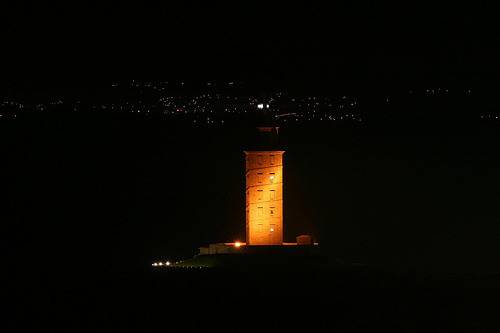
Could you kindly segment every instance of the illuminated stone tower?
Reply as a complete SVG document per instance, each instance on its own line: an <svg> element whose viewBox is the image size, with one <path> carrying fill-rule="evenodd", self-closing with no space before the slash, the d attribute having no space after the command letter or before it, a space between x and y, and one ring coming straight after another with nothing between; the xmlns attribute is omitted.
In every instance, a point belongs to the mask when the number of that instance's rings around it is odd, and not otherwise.
<svg viewBox="0 0 500 333"><path fill-rule="evenodd" d="M268 112L268 106L265 100L263 105L259 105L264 117L263 126L258 127L259 133L259 144L256 150L250 151L245 151L246 157L246 245L283 245L283 163L282 156L284 151L276 150L277 144L278 127L273 126L271 117Z"/></svg>

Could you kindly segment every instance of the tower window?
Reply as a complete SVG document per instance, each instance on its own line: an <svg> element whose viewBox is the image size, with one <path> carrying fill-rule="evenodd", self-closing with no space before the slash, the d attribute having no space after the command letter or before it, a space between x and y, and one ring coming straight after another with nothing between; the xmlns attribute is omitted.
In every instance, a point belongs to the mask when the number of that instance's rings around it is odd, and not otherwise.
<svg viewBox="0 0 500 333"><path fill-rule="evenodd" d="M273 216L275 215L275 207L270 207L270 215Z"/></svg>
<svg viewBox="0 0 500 333"><path fill-rule="evenodd" d="M262 215L263 207L258 207L258 216L261 217L262 217Z"/></svg>
<svg viewBox="0 0 500 333"><path fill-rule="evenodd" d="M275 190L270 190L270 200L275 200Z"/></svg>
<svg viewBox="0 0 500 333"><path fill-rule="evenodd" d="M263 174L262 173L258 173L258 183L262 183L263 178Z"/></svg>
<svg viewBox="0 0 500 333"><path fill-rule="evenodd" d="M273 183L274 183L275 177L275 173L270 173L270 182Z"/></svg>
<svg viewBox="0 0 500 333"><path fill-rule="evenodd" d="M258 165L262 165L263 161L263 157L262 155L258 155L257 157Z"/></svg>
<svg viewBox="0 0 500 333"><path fill-rule="evenodd" d="M270 165L274 165L275 163L275 155L270 155Z"/></svg>
<svg viewBox="0 0 500 333"><path fill-rule="evenodd" d="M258 200L262 200L263 198L263 190L258 190Z"/></svg>

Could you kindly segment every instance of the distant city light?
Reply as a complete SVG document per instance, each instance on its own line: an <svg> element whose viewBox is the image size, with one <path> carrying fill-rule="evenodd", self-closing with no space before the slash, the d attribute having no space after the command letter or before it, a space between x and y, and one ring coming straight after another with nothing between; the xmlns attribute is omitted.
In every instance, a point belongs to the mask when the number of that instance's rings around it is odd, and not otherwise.
<svg viewBox="0 0 500 333"><path fill-rule="evenodd" d="M6 100L0 101L0 119L21 119L32 114L36 111L49 115L51 111L61 111L61 115L67 108L83 115L86 109L91 110L99 110L116 114L132 114L139 117L154 116L160 114L164 117L185 119L197 126L207 125L212 126L230 124L229 119L219 117L209 118L205 115L218 115L220 111L225 112L223 116L235 114L243 115L251 112L252 108L264 109L269 108L272 102L274 116L277 122L336 122L356 122L365 121L358 112L358 103L350 96L341 95L326 97L313 96L299 98L288 93L274 93L269 96L269 103L259 103L257 97L250 95L232 95L232 92L218 92L208 93L199 92L193 95L186 94L182 95L174 93L175 89L182 86L189 87L190 83L182 82L171 83L165 82L140 82L132 79L132 83L115 83L111 85L114 89L136 89L137 95L132 94L132 98L120 102L88 104L77 99L73 101L59 99L49 102L30 105L18 101ZM420 90L431 96L450 92L450 90L442 88ZM496 114L474 115L485 121L498 121L500 117ZM380 99L388 103L392 102L391 96L384 96ZM226 81L225 85L232 85L241 84L233 81ZM220 86L214 82L204 82L208 86ZM171 95L164 95L170 86L173 90ZM472 90L464 89L461 94L471 94ZM408 96L418 93L418 91L410 90ZM179 118L181 114L187 116ZM342 115L337 112L342 111Z"/></svg>

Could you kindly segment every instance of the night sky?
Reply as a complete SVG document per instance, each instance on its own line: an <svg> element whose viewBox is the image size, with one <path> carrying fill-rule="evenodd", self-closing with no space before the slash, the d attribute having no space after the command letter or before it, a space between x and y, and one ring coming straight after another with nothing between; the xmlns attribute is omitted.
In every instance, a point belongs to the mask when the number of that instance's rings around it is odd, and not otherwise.
<svg viewBox="0 0 500 333"><path fill-rule="evenodd" d="M134 79L155 80L229 80L275 84L280 87L286 84L302 88L347 87L371 89L381 85L386 86L465 83L472 84L492 83L498 71L496 36L498 23L490 7L471 8L467 5L379 5L269 4L183 3L147 2L109 2L92 6L84 2L66 7L46 4L12 5L10 10L5 11L2 20L2 53L1 57L2 87L20 89L27 87L64 88L70 86L90 85Z"/></svg>
<svg viewBox="0 0 500 333"><path fill-rule="evenodd" d="M118 2L95 5L70 3L64 8L43 4L18 4L3 12L1 23L0 85L3 99L65 98L107 84L135 79L196 82L243 81L262 91L288 90L314 92L350 91L376 95L380 92L448 87L464 92L471 88L491 92L498 88L498 21L491 8L451 7L434 4L430 6L383 6L354 4L324 7L320 4L222 4L218 3ZM9 145L4 156L9 173L3 175L9 198L9 235L16 257L42 267L58 267L61 262L79 261L83 267L119 266L125 263L138 266L162 259L182 260L197 253L197 247L214 242L228 242L244 238L244 153L248 143L247 128L184 129L171 124L91 118L77 121L50 119L39 122L3 122L3 141ZM304 233L312 234L332 256L373 264L393 267L453 271L499 271L496 260L500 201L498 128L466 123L386 123L380 120L355 128L282 127L280 137L284 154L285 200L285 241Z"/></svg>

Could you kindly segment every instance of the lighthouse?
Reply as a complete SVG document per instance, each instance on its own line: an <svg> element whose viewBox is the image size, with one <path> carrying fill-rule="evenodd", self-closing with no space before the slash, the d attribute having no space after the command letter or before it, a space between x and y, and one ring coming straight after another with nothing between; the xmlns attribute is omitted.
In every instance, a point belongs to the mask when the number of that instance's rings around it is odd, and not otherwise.
<svg viewBox="0 0 500 333"><path fill-rule="evenodd" d="M211 244L207 247L200 247L199 256L208 255L232 254L245 255L238 258L247 263L245 259L253 256L257 256L269 258L291 258L315 256L319 254L319 248L310 235L302 235L297 237L297 243L284 242L283 203L283 157L284 151L279 149L278 140L278 132L279 128L276 124L274 116L270 113L266 98L264 96L264 103L258 105L257 120L255 128L255 136L245 153L246 203L245 207L246 211L246 242L235 241L231 243L217 243ZM212 263L207 265L217 265Z"/></svg>
<svg viewBox="0 0 500 333"><path fill-rule="evenodd" d="M246 245L283 245L283 155L284 151L277 150L277 139L279 127L274 126L274 118L270 114L268 108L267 100L264 98L264 103L258 106L262 111L262 118L258 127L258 143L255 150L245 151L246 161Z"/></svg>

